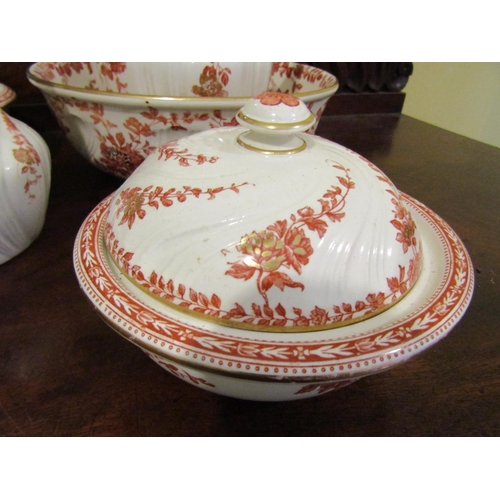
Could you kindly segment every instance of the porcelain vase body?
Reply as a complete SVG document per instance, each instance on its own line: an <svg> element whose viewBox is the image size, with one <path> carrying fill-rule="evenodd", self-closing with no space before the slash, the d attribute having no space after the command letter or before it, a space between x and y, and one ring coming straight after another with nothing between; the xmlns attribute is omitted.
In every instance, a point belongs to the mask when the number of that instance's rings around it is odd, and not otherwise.
<svg viewBox="0 0 500 500"><path fill-rule="evenodd" d="M51 172L51 161L49 149L39 134L25 124L11 117L4 111L0 109L0 264L5 263L26 249L39 235L44 224L50 190Z"/></svg>

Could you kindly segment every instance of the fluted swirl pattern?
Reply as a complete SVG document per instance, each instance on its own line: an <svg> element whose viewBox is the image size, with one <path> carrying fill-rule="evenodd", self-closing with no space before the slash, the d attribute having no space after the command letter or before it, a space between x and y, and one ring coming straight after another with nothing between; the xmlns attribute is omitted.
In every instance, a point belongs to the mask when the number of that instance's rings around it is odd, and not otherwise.
<svg viewBox="0 0 500 500"><path fill-rule="evenodd" d="M207 319L247 329L281 331L306 331L332 327L359 320L382 311L403 296L416 281L421 265L421 252L418 232L395 187L377 167L350 150L312 135L300 134L307 144L305 152L289 155L266 155L246 150L236 143L241 127L231 127L198 134L164 146L151 155L121 187L110 205L105 243L113 260L134 282L173 306Z"/></svg>

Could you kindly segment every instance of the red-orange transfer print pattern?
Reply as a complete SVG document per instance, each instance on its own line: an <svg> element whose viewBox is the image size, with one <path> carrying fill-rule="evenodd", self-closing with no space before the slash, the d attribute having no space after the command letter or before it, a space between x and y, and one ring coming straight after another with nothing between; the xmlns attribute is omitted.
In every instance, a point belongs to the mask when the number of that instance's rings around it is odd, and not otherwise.
<svg viewBox="0 0 500 500"><path fill-rule="evenodd" d="M26 180L24 187L25 194L31 199L37 198L34 193L32 187L36 185L42 177L39 169L41 165L41 160L39 155L27 138L22 134L6 113L0 110L0 113L8 131L12 134L13 141L18 147L12 150L13 156L20 165L20 172Z"/></svg>
<svg viewBox="0 0 500 500"><path fill-rule="evenodd" d="M253 280L262 299L261 303L252 302L250 311L237 302L230 307L223 307L222 298L216 293L205 293L161 276L153 270L147 277L139 265L132 264L134 254L121 247L110 225L106 226L106 242L116 263L145 289L159 297L181 307L216 318L238 322L259 327L320 327L344 323L363 316L376 313L402 297L417 280L421 265L421 259L415 234L416 228L408 210L404 207L389 181L375 166L369 164L377 173L380 179L388 183L388 191L392 196L394 218L390 222L397 231L396 239L403 247L404 254L411 250L413 254L408 267L399 266L399 275L386 278L390 292L376 291L353 303L334 304L330 310L317 306L305 313L301 307L293 307L288 310L280 303L271 304L267 293L274 288L282 291L286 288L305 290L304 284L290 276L292 269L299 277L314 252L309 233L316 233L320 239L326 234L329 224L341 222L345 216L345 205L349 192L356 187L347 168L330 160L331 167L339 171L338 185L332 185L318 201L319 207L303 207L286 219L276 221L263 230L244 235L235 249L240 255L239 259L228 262L229 269L224 274L245 281ZM121 217L120 224L127 224L131 229L136 216L140 219L145 218L147 206L160 207L159 200L164 207L170 206L174 200L184 201L187 196L207 194L212 198L216 193L229 189L238 193L241 185L204 191L189 188L185 191L171 190L165 192L159 186L155 189L151 186L144 190L137 188L125 190L116 203L119 207L116 215Z"/></svg>

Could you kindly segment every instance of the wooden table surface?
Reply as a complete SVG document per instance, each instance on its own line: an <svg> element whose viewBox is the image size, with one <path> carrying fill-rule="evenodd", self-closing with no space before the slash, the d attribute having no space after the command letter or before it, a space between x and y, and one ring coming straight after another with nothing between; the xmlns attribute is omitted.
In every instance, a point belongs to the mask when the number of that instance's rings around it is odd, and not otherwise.
<svg viewBox="0 0 500 500"><path fill-rule="evenodd" d="M81 158L58 131L42 132L53 155L52 191L43 233L25 252L0 267L0 436L500 436L500 150L404 116L388 115L324 116L317 133L359 152L380 167L399 188L430 207L453 227L468 249L475 268L476 285L472 302L464 317L446 338L405 364L386 372L361 380L341 390L297 402L263 403L236 400L208 393L170 375L103 323L81 291L73 272L72 252L75 236L84 219L97 203L120 186L120 181L98 171Z"/></svg>

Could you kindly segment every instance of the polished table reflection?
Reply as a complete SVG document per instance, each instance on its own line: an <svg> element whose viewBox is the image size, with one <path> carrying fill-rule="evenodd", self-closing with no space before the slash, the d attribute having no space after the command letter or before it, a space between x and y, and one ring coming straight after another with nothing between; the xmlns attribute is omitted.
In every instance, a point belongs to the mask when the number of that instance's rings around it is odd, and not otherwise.
<svg viewBox="0 0 500 500"><path fill-rule="evenodd" d="M265 403L229 399L202 390L173 377L103 323L79 288L72 266L73 243L82 221L100 201L119 187L121 181L97 170L79 155L58 130L41 131L52 152L52 187L46 222L41 235L26 251L0 267L0 436L500 436L500 150L399 114L324 116L316 133L357 151L381 168L401 190L428 206L450 224L467 248L474 264L476 284L469 310L447 337L406 363L383 373L362 379L348 387L316 397L295 402Z"/></svg>

